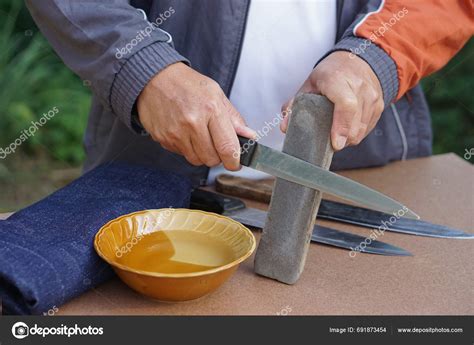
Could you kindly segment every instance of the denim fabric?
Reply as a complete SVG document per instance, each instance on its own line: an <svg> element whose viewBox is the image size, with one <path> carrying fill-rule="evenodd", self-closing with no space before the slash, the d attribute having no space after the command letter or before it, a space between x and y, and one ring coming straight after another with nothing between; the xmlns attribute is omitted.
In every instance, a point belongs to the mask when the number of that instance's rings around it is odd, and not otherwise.
<svg viewBox="0 0 474 345"><path fill-rule="evenodd" d="M189 179L176 174L143 167L115 163L94 169L69 185L37 203L18 212L5 221L0 221L0 295L3 301L4 313L19 314L41 314L60 306L72 298L79 295L103 282L113 275L113 271L95 252L93 245L94 236L101 226L113 219L124 214L145 209L176 207L188 207L191 190L191 183Z"/></svg>

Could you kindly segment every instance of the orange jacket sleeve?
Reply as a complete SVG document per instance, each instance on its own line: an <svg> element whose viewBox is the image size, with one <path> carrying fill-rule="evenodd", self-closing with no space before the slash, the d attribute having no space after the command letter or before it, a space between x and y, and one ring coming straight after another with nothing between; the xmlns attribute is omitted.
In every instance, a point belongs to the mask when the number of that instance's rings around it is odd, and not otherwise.
<svg viewBox="0 0 474 345"><path fill-rule="evenodd" d="M367 13L353 28L353 36L361 38L365 38L384 50L396 64L399 85L396 100L401 97L424 77L440 69L458 52L474 33L474 6L472 0L413 0L409 1L393 0L386 0L381 2L379 6L375 11Z"/></svg>

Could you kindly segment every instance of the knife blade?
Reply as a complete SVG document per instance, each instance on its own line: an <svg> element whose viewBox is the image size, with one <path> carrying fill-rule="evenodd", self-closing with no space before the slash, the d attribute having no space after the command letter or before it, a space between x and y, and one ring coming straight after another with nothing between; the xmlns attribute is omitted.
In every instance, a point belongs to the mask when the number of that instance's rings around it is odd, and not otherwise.
<svg viewBox="0 0 474 345"><path fill-rule="evenodd" d="M199 189L192 191L191 202L191 208L218 213L231 218L247 226L263 229L266 220L267 212L253 208L249 208L239 199L230 197ZM311 239L312 242L328 245L357 252L391 256L411 256L411 253L403 249L381 241L373 240L363 248L360 244L367 241L365 237L321 226L315 225Z"/></svg>
<svg viewBox="0 0 474 345"><path fill-rule="evenodd" d="M415 220L395 217L391 215L376 211L364 208L327 200L322 200L318 212L317 218L352 224L369 228L381 228L382 230L420 236L440 238L467 239L474 239L474 234L467 233L461 230L455 229L445 226L431 223L419 220Z"/></svg>
<svg viewBox="0 0 474 345"><path fill-rule="evenodd" d="M419 219L419 216L402 204L368 187L349 179L314 165L292 156L257 143L255 140L246 138L239 136L239 140L241 148L240 164L310 188L319 190L324 193L332 194L344 199L348 200L378 211L391 214L403 210L403 217L414 219Z"/></svg>
<svg viewBox="0 0 474 345"><path fill-rule="evenodd" d="M440 238L465 239L474 239L474 234L467 233L461 230L420 220L415 220L400 218L395 219L391 215L368 209L334 201L322 200L318 211L317 218L343 223L352 224L372 229L382 228L382 230L412 235ZM267 179L261 180L253 180L227 174L221 174L216 177L216 191L223 194L255 200L266 203L270 202L273 187L271 181Z"/></svg>

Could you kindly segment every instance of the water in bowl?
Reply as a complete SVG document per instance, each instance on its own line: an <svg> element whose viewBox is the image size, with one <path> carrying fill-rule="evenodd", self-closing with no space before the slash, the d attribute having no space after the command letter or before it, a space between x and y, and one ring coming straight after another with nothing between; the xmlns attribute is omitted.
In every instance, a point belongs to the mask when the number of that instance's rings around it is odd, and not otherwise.
<svg viewBox="0 0 474 345"><path fill-rule="evenodd" d="M164 230L144 235L137 238L130 250L118 259L118 262L136 270L160 273L188 273L204 271L225 265L235 260L236 256L231 247L221 240L213 237L208 234L195 231L183 230Z"/></svg>

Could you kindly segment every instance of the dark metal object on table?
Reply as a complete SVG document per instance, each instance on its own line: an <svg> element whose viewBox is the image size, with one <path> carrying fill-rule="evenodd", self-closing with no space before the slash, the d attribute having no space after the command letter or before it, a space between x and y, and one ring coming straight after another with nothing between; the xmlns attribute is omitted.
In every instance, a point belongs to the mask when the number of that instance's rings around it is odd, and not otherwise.
<svg viewBox="0 0 474 345"><path fill-rule="evenodd" d="M384 213L338 202L326 200L322 200L318 211L317 218L355 225L372 229L376 229L380 227L385 231L421 236L440 238L467 239L474 239L474 235L455 228L419 220L399 218L394 222L389 221L392 215ZM227 174L223 174L216 177L216 190L223 194L246 198L266 203L269 203L272 193L273 181L267 180L252 180Z"/></svg>
<svg viewBox="0 0 474 345"><path fill-rule="evenodd" d="M265 223L267 212L253 208L249 208L239 199L199 189L193 191L191 198L191 208L222 214L251 227L262 229ZM366 253L383 255L404 256L408 256L412 254L401 248L379 241L373 241L364 248L360 248L360 244L366 240L365 237L321 226L315 225L312 236L312 242L333 246L349 250L357 250L359 247L361 252Z"/></svg>

